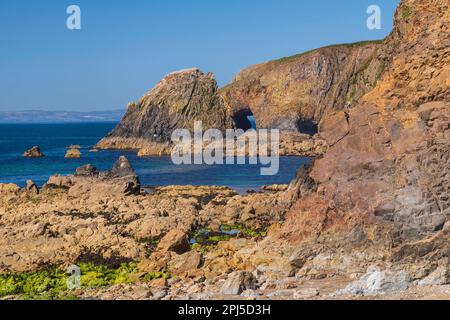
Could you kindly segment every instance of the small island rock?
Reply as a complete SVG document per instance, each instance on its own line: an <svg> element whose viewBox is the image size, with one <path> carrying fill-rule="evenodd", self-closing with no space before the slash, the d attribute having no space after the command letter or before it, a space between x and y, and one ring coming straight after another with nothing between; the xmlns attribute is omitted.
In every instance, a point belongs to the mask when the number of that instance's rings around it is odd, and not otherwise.
<svg viewBox="0 0 450 320"><path fill-rule="evenodd" d="M41 151L39 146L35 146L30 149L26 151L23 153L23 157L33 158L37 158L44 157L44 155Z"/></svg>
<svg viewBox="0 0 450 320"><path fill-rule="evenodd" d="M81 158L81 151L76 148L70 148L72 149L68 149L65 156L66 159L77 159Z"/></svg>

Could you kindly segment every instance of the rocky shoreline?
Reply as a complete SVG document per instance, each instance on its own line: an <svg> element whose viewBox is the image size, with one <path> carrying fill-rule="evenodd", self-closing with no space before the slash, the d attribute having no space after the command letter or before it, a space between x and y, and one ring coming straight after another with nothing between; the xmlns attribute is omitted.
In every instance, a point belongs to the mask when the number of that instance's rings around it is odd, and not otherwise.
<svg viewBox="0 0 450 320"><path fill-rule="evenodd" d="M140 272L151 274L167 272L170 276L169 282L178 279L194 279L213 278L229 269L227 258L220 262L208 252L219 243L233 238L239 246L254 245L261 236L258 232L265 230L273 223L282 219L281 214L287 206L278 197L279 192L265 193L241 196L229 188L221 187L158 187L149 195L140 188L139 180L128 161L122 156L109 172L100 172L91 165L80 167L72 176L54 176L40 189L20 188L15 185L0 185L1 200L0 205L0 216L2 223L0 246L0 274L19 274L25 272L38 272L47 266L66 266L84 261L113 267L131 261L138 263ZM204 235L205 242L196 246L189 242L203 228L212 234ZM236 236L222 234L219 229L226 225L241 229ZM272 207L271 212L266 212L266 207Z"/></svg>
<svg viewBox="0 0 450 320"><path fill-rule="evenodd" d="M280 135L279 148L279 156L286 156L319 157L324 155L328 149L328 145L325 139L317 135L311 136L299 133L291 132L287 132ZM166 156L171 156L175 146L171 143L155 143L145 139L136 138L105 138L96 144L95 148L106 150L129 150L136 151L139 157ZM245 144L245 150L234 148L234 155L238 156L240 151L249 156L249 151L248 144ZM226 145L227 141L225 138L224 143L217 147L222 150L224 145ZM189 147L194 155L194 146L192 143ZM258 152L252 155L258 156ZM232 144L236 143L233 139ZM223 150L224 154L227 150Z"/></svg>
<svg viewBox="0 0 450 320"><path fill-rule="evenodd" d="M72 176L54 176L41 188L20 188L14 185L0 185L0 218L3 226L0 232L0 275L39 274L50 266L58 266L63 270L72 264L92 264L90 268L126 268L128 273L121 273L124 279L104 285L98 285L101 278L95 280L82 278L83 288L72 291L62 290L52 298L101 299L228 299L232 297L244 299L321 299L404 298L406 294L413 296L440 294L444 298L450 294L447 284L449 271L445 256L434 260L410 256L417 250L427 250L434 255L447 248L450 229L447 223L441 232L422 242L403 245L400 250L393 250L382 234L383 226L356 227L350 233L319 236L317 240L296 244L287 241L282 226L293 203L311 192L314 183L307 178L308 168L302 168L290 186L266 186L263 193L239 195L227 187L201 187L179 186L157 188L149 195L140 188L139 180L126 158L121 157L109 172L101 172L89 165L81 167ZM45 292L27 292L8 295L0 277L3 299L19 298L26 293L28 297L40 297Z"/></svg>

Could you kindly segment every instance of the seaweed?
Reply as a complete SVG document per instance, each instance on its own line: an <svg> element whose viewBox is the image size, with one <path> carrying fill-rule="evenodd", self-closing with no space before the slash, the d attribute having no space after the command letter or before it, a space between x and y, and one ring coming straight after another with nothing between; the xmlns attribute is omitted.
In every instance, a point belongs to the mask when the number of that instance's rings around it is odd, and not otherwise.
<svg viewBox="0 0 450 320"><path fill-rule="evenodd" d="M0 275L0 297L13 296L18 296L19 299L32 300L38 300L77 299L76 295L70 294L71 292L67 287L67 281L68 275L59 267L54 266L35 272L30 272ZM141 273L136 262L126 263L122 263L119 267L115 268L107 265L98 265L91 262L78 263L81 273L80 279L81 289L104 287L120 284L137 282L139 280L148 281L160 278L169 278L170 276L166 271L147 273Z"/></svg>

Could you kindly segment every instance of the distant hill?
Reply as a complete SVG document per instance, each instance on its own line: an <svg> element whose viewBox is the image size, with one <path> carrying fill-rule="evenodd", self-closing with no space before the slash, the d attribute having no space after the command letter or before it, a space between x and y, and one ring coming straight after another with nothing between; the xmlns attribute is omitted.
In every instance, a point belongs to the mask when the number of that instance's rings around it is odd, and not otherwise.
<svg viewBox="0 0 450 320"><path fill-rule="evenodd" d="M31 110L27 111L0 111L0 123L53 123L94 122L119 122L124 113L124 110L99 111L87 112L57 111L44 111Z"/></svg>

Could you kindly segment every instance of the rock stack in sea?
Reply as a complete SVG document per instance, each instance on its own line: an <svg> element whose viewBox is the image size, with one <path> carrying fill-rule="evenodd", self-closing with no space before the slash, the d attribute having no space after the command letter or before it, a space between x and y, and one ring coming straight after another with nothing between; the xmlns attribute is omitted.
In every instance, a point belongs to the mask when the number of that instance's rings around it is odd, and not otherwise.
<svg viewBox="0 0 450 320"><path fill-rule="evenodd" d="M65 156L66 159L77 159L81 158L81 155L80 146L76 145L72 146L69 146L67 149Z"/></svg>
<svg viewBox="0 0 450 320"><path fill-rule="evenodd" d="M37 158L44 157L44 155L41 151L39 146L35 146L30 149L26 151L23 153L23 157L33 158Z"/></svg>
<svg viewBox="0 0 450 320"><path fill-rule="evenodd" d="M176 129L187 129L193 131L195 121L202 121L204 130L211 128L216 128L220 130L224 130L232 126L221 98L218 94L217 84L212 74L206 74L197 69L188 69L169 74L147 93L136 103L129 104L125 115L119 125L109 134L97 144L95 148L112 149L132 149L141 150L140 155L159 155L169 153L172 132Z"/></svg>

